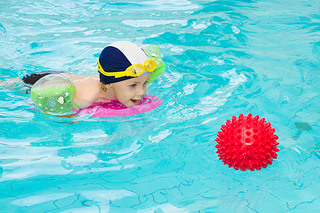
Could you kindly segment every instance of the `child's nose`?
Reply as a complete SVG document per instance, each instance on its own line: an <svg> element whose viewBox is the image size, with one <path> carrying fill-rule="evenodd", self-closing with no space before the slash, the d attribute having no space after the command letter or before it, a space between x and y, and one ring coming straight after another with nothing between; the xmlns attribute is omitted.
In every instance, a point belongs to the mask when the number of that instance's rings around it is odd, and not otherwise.
<svg viewBox="0 0 320 213"><path fill-rule="evenodd" d="M137 94L142 97L146 94L146 87L141 87L138 91L138 93Z"/></svg>

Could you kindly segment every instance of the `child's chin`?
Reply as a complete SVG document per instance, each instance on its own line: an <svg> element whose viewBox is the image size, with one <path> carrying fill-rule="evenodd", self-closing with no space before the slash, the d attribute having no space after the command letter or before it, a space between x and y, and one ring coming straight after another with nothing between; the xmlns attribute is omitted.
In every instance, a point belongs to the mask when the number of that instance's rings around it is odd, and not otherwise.
<svg viewBox="0 0 320 213"><path fill-rule="evenodd" d="M128 108L131 107L138 105L138 104L133 103L135 102L130 101L130 103L122 103L124 106Z"/></svg>

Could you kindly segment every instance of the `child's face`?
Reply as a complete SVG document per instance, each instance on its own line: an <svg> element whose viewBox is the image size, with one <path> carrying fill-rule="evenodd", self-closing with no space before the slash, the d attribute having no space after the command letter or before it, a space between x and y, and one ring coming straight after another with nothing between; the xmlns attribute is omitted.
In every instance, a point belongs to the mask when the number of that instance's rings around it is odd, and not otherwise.
<svg viewBox="0 0 320 213"><path fill-rule="evenodd" d="M127 107L131 107L139 104L141 99L143 98L146 93L147 87L147 80L149 79L150 75L148 72L147 74L134 78L119 82L111 84L114 94L118 101Z"/></svg>

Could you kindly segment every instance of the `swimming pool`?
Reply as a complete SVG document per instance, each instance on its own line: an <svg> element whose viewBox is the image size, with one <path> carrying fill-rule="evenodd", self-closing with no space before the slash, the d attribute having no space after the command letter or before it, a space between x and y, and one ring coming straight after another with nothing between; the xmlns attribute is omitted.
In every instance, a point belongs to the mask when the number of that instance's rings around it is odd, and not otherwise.
<svg viewBox="0 0 320 213"><path fill-rule="evenodd" d="M127 1L82 0L78 1L44 0L0 1L0 39L1 53L0 64L1 80L19 77L36 71L53 70L84 74L96 73L96 63L99 53L106 44L119 40L129 40L139 44L159 44L167 66L166 72L149 86L148 94L155 94L165 101L154 111L130 117L96 118L86 115L70 118L62 118L43 115L31 109L31 99L25 88L3 88L0 92L0 195L1 212L317 212L320 208L320 139L319 135L320 71L320 4L318 0L264 1L243 0L239 1L189 1L185 0ZM222 164L217 156L214 141L221 125L234 115L251 113L267 119L277 131L280 152L272 164L260 171L237 171Z"/></svg>

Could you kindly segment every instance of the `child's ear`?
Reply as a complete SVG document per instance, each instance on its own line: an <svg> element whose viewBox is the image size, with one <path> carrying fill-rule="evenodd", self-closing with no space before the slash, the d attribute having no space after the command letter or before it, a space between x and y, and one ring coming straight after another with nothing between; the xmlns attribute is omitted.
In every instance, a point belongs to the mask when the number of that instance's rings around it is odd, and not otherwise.
<svg viewBox="0 0 320 213"><path fill-rule="evenodd" d="M107 90L108 90L112 89L112 85L110 84L106 84L105 86Z"/></svg>
<svg viewBox="0 0 320 213"><path fill-rule="evenodd" d="M101 82L101 88L105 93L108 89L109 91L112 87L111 84L102 84Z"/></svg>

